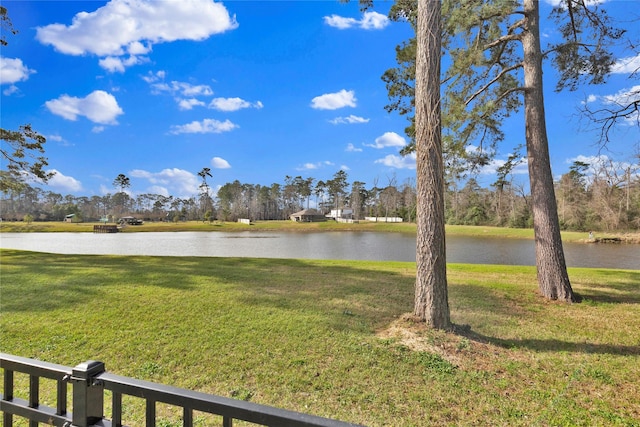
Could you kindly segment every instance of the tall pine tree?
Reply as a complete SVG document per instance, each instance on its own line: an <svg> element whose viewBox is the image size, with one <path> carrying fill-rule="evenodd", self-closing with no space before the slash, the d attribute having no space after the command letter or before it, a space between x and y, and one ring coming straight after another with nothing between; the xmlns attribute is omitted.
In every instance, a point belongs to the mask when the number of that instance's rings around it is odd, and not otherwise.
<svg viewBox="0 0 640 427"><path fill-rule="evenodd" d="M620 38L624 32L612 27L605 11L585 0L564 0L551 12L561 35L561 40L543 53L541 46L539 4L538 0L444 0L442 8L444 57L450 65L442 76L443 141L447 166L457 166L459 172L464 164L484 162L504 136L500 128L503 120L524 106L525 134L532 200L539 290L545 298L570 302L576 299L568 277L562 244L550 164L544 106L542 75L542 61L549 57L560 74L556 90L575 89L582 83L602 83L615 61L608 48L610 43ZM410 116L414 108L415 92L411 77L416 75L415 41L408 41L397 49L398 67L386 72L384 76L391 100L388 108ZM415 1L398 0L391 13L393 19L407 19L415 25ZM471 142L483 149L470 160L465 149ZM412 124L407 130L410 137L418 134L412 125L417 122L410 117ZM404 152L415 150L415 140Z"/></svg>

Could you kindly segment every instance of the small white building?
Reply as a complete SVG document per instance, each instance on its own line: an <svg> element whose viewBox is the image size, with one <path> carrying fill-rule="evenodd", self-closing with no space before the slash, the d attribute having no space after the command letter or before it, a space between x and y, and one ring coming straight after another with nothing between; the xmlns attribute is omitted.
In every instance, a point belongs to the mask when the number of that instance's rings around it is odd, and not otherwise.
<svg viewBox="0 0 640 427"><path fill-rule="evenodd" d="M344 219L353 219L353 209L349 208L344 208L342 209L332 209L329 214L324 215L328 218L335 219L333 220Z"/></svg>

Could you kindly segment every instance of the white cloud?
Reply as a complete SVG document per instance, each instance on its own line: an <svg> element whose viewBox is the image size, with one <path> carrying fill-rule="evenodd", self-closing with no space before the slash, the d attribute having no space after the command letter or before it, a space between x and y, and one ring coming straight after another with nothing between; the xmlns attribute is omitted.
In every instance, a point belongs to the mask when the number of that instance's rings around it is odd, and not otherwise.
<svg viewBox="0 0 640 427"><path fill-rule="evenodd" d="M640 85L636 85L628 89L623 89L618 92L614 94L601 97L601 101L605 104L612 105L627 105L636 102L640 101Z"/></svg>
<svg viewBox="0 0 640 427"><path fill-rule="evenodd" d="M589 182L598 177L607 177L607 179L624 179L625 175L630 172L632 177L636 178L640 178L639 171L637 166L637 162L633 163L625 161L618 161L608 157L607 155L593 155L589 156L581 155L565 160L565 164L572 164L575 162L581 162L589 165L585 171L585 175L588 182Z"/></svg>
<svg viewBox="0 0 640 427"><path fill-rule="evenodd" d="M566 3L566 0L545 0L545 3L549 4L555 7L557 7L561 5ZM604 3L610 0L586 0L585 3L588 6L596 6L603 3Z"/></svg>
<svg viewBox="0 0 640 427"><path fill-rule="evenodd" d="M125 67L124 63L121 58L110 56L99 60L99 65L104 69L110 72L125 72Z"/></svg>
<svg viewBox="0 0 640 427"><path fill-rule="evenodd" d="M176 98L177 103L180 110L190 110L194 108L192 107L199 106L205 106L205 103L195 98L186 99Z"/></svg>
<svg viewBox="0 0 640 427"><path fill-rule="evenodd" d="M599 98L596 95L590 94L587 98L585 102L583 103L590 103L594 102Z"/></svg>
<svg viewBox="0 0 640 427"><path fill-rule="evenodd" d="M209 108L215 109L221 111L230 112L252 107L258 109L263 108L262 102L258 101L254 103L249 102L238 97L232 98L215 98L209 103Z"/></svg>
<svg viewBox="0 0 640 427"><path fill-rule="evenodd" d="M193 85L187 82L171 81L170 83L160 82L157 80L152 80L152 77L146 76L145 81L151 82L151 86L155 93L159 93L166 92L172 94L178 94L185 97L204 96L210 96L214 93L210 86L206 85Z"/></svg>
<svg viewBox="0 0 640 427"><path fill-rule="evenodd" d="M157 194L165 197L169 197L170 195L168 188L161 186L157 185L153 185L149 187L148 187L146 191L146 193L151 194Z"/></svg>
<svg viewBox="0 0 640 427"><path fill-rule="evenodd" d="M168 83L164 81L166 74L164 71L159 71L155 74L150 72L146 75L141 77L145 82L149 83L153 94L168 94L173 95L176 102L180 110L190 110L197 106L206 106L205 102L197 98L200 96L210 96L214 93L209 85L195 85L190 83L177 81L172 81Z"/></svg>
<svg viewBox="0 0 640 427"><path fill-rule="evenodd" d="M218 97L213 99L207 104L196 97L209 96L215 94L209 85L195 85L190 83L177 81L163 82L166 75L165 71L160 71L154 74L150 72L141 78L150 85L153 94L157 94L166 93L175 95L175 99L180 110L190 110L197 106L207 106L208 108L226 112L232 112L247 108L253 108L260 109L264 107L262 101L250 102L238 97L232 97L228 98Z"/></svg>
<svg viewBox="0 0 640 427"><path fill-rule="evenodd" d="M107 57L99 60L99 65L104 69L110 72L119 72L123 73L127 67L135 65L149 62L149 58L132 55L126 58L123 58L112 56Z"/></svg>
<svg viewBox="0 0 640 427"><path fill-rule="evenodd" d="M370 119L357 116L353 115L350 115L346 117L337 117L329 121L330 123L335 124L355 124L366 123L370 121Z"/></svg>
<svg viewBox="0 0 640 427"><path fill-rule="evenodd" d="M382 14L378 13L374 11L365 12L361 21L360 22L360 27L367 30L372 29L379 30L384 28L389 25L389 18Z"/></svg>
<svg viewBox="0 0 640 427"><path fill-rule="evenodd" d="M51 134L53 135L47 135L46 137L47 141L50 141L58 143L59 145L69 147L67 146L71 146L75 145L66 140L60 135L56 134Z"/></svg>
<svg viewBox="0 0 640 427"><path fill-rule="evenodd" d="M406 156L392 155L388 155L381 159L377 160L373 163L382 164L389 167L400 169L416 169L416 156L414 152Z"/></svg>
<svg viewBox="0 0 640 427"><path fill-rule="evenodd" d="M27 66L23 64L22 60L18 58L12 58L0 57L0 84L13 84L20 81L24 81L28 79L30 74L36 73L36 71L28 68Z"/></svg>
<svg viewBox="0 0 640 427"><path fill-rule="evenodd" d="M352 143L349 143L346 148L345 151L350 152L362 152L363 150L363 149L355 147Z"/></svg>
<svg viewBox="0 0 640 427"><path fill-rule="evenodd" d="M114 96L104 91L96 90L84 98L71 97L65 94L56 99L45 102L45 106L54 114L58 115L68 120L77 120L78 116L84 116L94 123L105 124L117 124L116 118L123 113Z"/></svg>
<svg viewBox="0 0 640 427"><path fill-rule="evenodd" d="M375 144L364 144L367 146L375 148L380 149L388 147L403 147L406 145L406 141L403 137L398 134L394 132L387 132L375 139Z"/></svg>
<svg viewBox="0 0 640 427"><path fill-rule="evenodd" d="M625 161L617 161L604 154L599 155L589 155L591 156L580 155L566 160L565 163L570 164L577 162L585 163L590 166L586 169L588 173L594 174L603 169L614 170L618 171L621 175L624 174L627 169L633 166L633 165Z"/></svg>
<svg viewBox="0 0 640 427"><path fill-rule="evenodd" d="M355 27L367 30L380 30L389 25L389 18L382 14L372 11L364 12L362 19L358 20L353 18L342 17L338 15L325 16L324 19L325 24L338 29L347 29Z"/></svg>
<svg viewBox="0 0 640 427"><path fill-rule="evenodd" d="M567 164L573 164L574 162L578 162L585 163L591 165L597 165L607 163L609 160L608 156L604 155L592 156L579 155L575 157L567 159L565 162Z"/></svg>
<svg viewBox="0 0 640 427"><path fill-rule="evenodd" d="M47 185L64 192L77 192L83 190L81 182L70 176L66 176L60 172L54 169L46 171L48 172L52 172L55 174L48 180Z"/></svg>
<svg viewBox="0 0 640 427"><path fill-rule="evenodd" d="M356 107L356 103L355 92L352 90L348 91L343 89L338 92L325 94L312 98L311 107L315 109L320 109L333 110L345 107Z"/></svg>
<svg viewBox="0 0 640 427"><path fill-rule="evenodd" d="M239 127L227 119L223 122L213 119L205 119L201 121L194 121L188 124L172 126L171 134L194 133L199 133L203 134L210 133L221 133L230 131Z"/></svg>
<svg viewBox="0 0 640 427"><path fill-rule="evenodd" d="M162 70L161 70L154 73L150 71L149 71L147 75L142 77L143 80L148 83L151 84L164 79L166 76L166 72Z"/></svg>
<svg viewBox="0 0 640 427"><path fill-rule="evenodd" d="M227 169L231 168L231 165L225 159L218 157L213 157L211 160L211 164L213 168L220 169Z"/></svg>
<svg viewBox="0 0 640 427"><path fill-rule="evenodd" d="M2 92L5 96L11 96L12 94L20 92L19 88L17 86L13 85L10 86Z"/></svg>
<svg viewBox="0 0 640 427"><path fill-rule="evenodd" d="M133 42L128 46L128 50L129 54L134 55L141 55L146 54L152 51L151 43L146 45L140 42Z"/></svg>
<svg viewBox="0 0 640 427"><path fill-rule="evenodd" d="M310 162L306 163L301 166L295 169L299 171L316 170L326 166L333 166L334 164L333 162L327 161L322 161L320 162L312 163Z"/></svg>
<svg viewBox="0 0 640 427"><path fill-rule="evenodd" d="M201 41L213 35L237 28L238 24L221 3L216 3L208 0L172 1L130 0L113 0L92 12L81 12L76 14L69 26L58 23L37 28L36 39L46 45L51 45L59 52L70 55L79 55L92 54L101 58L129 56L119 64L112 60L100 64L109 71L121 71L120 66L128 66L147 60L139 56L151 52L152 44L184 40Z"/></svg>
<svg viewBox="0 0 640 427"><path fill-rule="evenodd" d="M499 167L503 166L506 162L503 160L492 159L488 163L483 165L479 168L478 173L481 175L494 175Z"/></svg>
<svg viewBox="0 0 640 427"><path fill-rule="evenodd" d="M196 175L186 170L175 168L168 168L158 172L151 172L143 170L131 170L128 174L131 178L135 178L147 181L151 186L145 191L154 194L161 194L167 196L171 194L177 197L184 198L192 197L193 195L198 194L199 181Z"/></svg>
<svg viewBox="0 0 640 427"><path fill-rule="evenodd" d="M620 58L612 67L611 72L615 74L631 74L640 71L640 54L632 57Z"/></svg>
<svg viewBox="0 0 640 427"><path fill-rule="evenodd" d="M187 96L208 96L213 95L213 91L211 89L208 85L192 85L187 83L179 82L172 81L172 85L175 89L173 90L179 90L182 95Z"/></svg>
<svg viewBox="0 0 640 427"><path fill-rule="evenodd" d="M340 29L347 29L357 25L358 21L354 18L345 18L335 14L330 16L326 16L323 18L325 23L330 26Z"/></svg>
<svg viewBox="0 0 640 427"><path fill-rule="evenodd" d="M630 88L623 89L614 94L601 96L591 95L588 96L586 102L591 103L598 101L605 105L615 106L611 109L621 109L636 103L640 102L640 85L637 85ZM620 121L621 124L634 125L640 121L640 112L636 111L632 111Z"/></svg>
<svg viewBox="0 0 640 427"><path fill-rule="evenodd" d="M479 169L478 173L481 175L492 175L496 174L498 169L506 164L506 160L500 159L491 159L488 164L484 165ZM514 175L528 175L528 159L524 157L519 159L519 163L512 169L511 174Z"/></svg>

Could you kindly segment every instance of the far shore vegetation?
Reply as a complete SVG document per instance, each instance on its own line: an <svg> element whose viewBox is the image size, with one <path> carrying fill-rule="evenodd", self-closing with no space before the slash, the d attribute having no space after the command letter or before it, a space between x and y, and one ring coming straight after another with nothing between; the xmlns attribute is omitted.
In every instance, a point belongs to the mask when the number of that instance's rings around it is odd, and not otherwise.
<svg viewBox="0 0 640 427"><path fill-rule="evenodd" d="M398 223L361 221L354 223L342 223L334 221L316 222L296 222L288 220L268 220L266 221L257 221L247 224L236 222L213 221L145 222L141 225L129 225L121 228L119 232L144 232L221 231L229 232L236 231L272 231L295 232L344 231L362 231L416 233L416 223ZM0 225L0 232L92 232L94 225L104 224L100 222L62 222L2 221ZM455 235L534 239L533 228L516 228L485 226L455 225L446 225L446 231L447 235ZM591 237L589 232L571 231L562 231L562 239L566 242L588 242L606 238L614 238L626 243L640 243L640 232L634 231L627 232L622 231L610 232L592 232Z"/></svg>
<svg viewBox="0 0 640 427"><path fill-rule="evenodd" d="M569 268L572 286L583 299L581 304L554 303L543 299L537 291L535 266L448 264L449 296L454 332L435 331L411 319L416 263L239 258L62 255L2 249L1 255L0 351L69 366L89 360L101 360L112 373L372 426L477 425L541 426L552 425L640 426L640 369L640 270ZM133 398L124 402L127 425L144 425L144 403ZM181 426L180 409L158 405L158 426ZM55 397L55 384L45 383L41 391L42 402ZM16 376L16 386L23 394L29 385L28 377ZM211 419L197 415L197 426L212 425Z"/></svg>

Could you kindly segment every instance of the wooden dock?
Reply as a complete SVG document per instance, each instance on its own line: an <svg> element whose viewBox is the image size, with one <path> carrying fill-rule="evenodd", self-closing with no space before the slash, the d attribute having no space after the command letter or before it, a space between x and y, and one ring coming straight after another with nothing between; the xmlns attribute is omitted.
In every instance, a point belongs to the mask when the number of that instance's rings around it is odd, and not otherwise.
<svg viewBox="0 0 640 427"><path fill-rule="evenodd" d="M622 241L622 239L617 237L604 237L600 238L596 238L595 241L597 243L621 243Z"/></svg>
<svg viewBox="0 0 640 427"><path fill-rule="evenodd" d="M94 225L93 230L94 233L116 233L119 231L117 225L108 225L104 224L106 225Z"/></svg>

